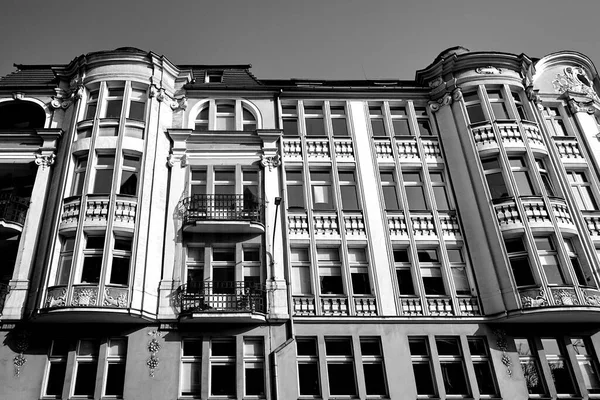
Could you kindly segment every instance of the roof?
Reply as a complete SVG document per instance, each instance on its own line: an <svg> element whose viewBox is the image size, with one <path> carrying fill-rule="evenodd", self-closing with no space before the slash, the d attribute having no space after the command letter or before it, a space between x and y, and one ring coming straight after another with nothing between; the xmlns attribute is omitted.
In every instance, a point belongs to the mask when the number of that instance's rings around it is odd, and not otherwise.
<svg viewBox="0 0 600 400"><path fill-rule="evenodd" d="M192 73L194 81L187 87L194 88L207 88L244 87L261 86L261 82L250 72L251 65L180 65L177 67L183 70L192 70ZM222 83L205 83L206 71L223 71Z"/></svg>
<svg viewBox="0 0 600 400"><path fill-rule="evenodd" d="M40 65L23 65L15 64L17 71L0 78L0 87L56 87L57 81L53 69L62 66Z"/></svg>

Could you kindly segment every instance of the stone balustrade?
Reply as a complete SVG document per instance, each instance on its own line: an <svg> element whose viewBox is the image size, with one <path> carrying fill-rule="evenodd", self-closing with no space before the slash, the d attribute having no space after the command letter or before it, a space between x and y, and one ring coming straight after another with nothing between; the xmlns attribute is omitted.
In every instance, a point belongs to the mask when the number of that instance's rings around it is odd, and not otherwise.
<svg viewBox="0 0 600 400"><path fill-rule="evenodd" d="M323 315L334 316L344 316L349 314L347 299L346 297L321 297L321 311Z"/></svg>
<svg viewBox="0 0 600 400"><path fill-rule="evenodd" d="M405 216L402 214L388 214L387 218L388 222L388 227L392 238L397 237L408 237L408 233Z"/></svg>
<svg viewBox="0 0 600 400"><path fill-rule="evenodd" d="M522 202L526 217L531 226L549 225L553 224L552 223L548 211L542 199L523 199Z"/></svg>
<svg viewBox="0 0 600 400"><path fill-rule="evenodd" d="M436 236L436 233L434 221L434 217L430 214L425 214L411 213L410 220L411 218L411 225L415 236L434 237Z"/></svg>
<svg viewBox="0 0 600 400"><path fill-rule="evenodd" d="M128 228L132 230L134 229L137 210L137 203L136 199L131 199L125 198L121 196L117 196L115 203L115 212L114 220L116 225L122 228Z"/></svg>
<svg viewBox="0 0 600 400"><path fill-rule="evenodd" d="M576 228L567 206L563 200L554 199L550 201L553 212L558 224L560 228L567 229L576 230Z"/></svg>
<svg viewBox="0 0 600 400"><path fill-rule="evenodd" d="M379 161L393 161L393 153L391 143L389 139L378 139L374 140L374 144L376 156Z"/></svg>
<svg viewBox="0 0 600 400"><path fill-rule="evenodd" d="M520 216L516 205L514 201L510 200L509 201L494 205L499 225L501 229L509 229L522 226L522 221Z"/></svg>
<svg viewBox="0 0 600 400"><path fill-rule="evenodd" d="M477 316L481 315L479 304L477 298L473 297L458 297L459 308L461 315L466 316Z"/></svg>
<svg viewBox="0 0 600 400"><path fill-rule="evenodd" d="M600 213L594 212L584 212L584 218L589 232L592 237L600 237Z"/></svg>
<svg viewBox="0 0 600 400"><path fill-rule="evenodd" d="M403 315L412 316L418 316L423 315L423 310L420 298L409 298L401 297L400 300Z"/></svg>
<svg viewBox="0 0 600 400"><path fill-rule="evenodd" d="M109 200L108 196L101 196L89 195L86 202L85 217L85 223L96 224L106 224L107 220L109 205Z"/></svg>
<svg viewBox="0 0 600 400"><path fill-rule="evenodd" d="M434 161L442 159L442 155L440 145L437 139L423 139L421 142L423 149L424 154L427 161Z"/></svg>
<svg viewBox="0 0 600 400"><path fill-rule="evenodd" d="M313 216L313 223L314 231L315 235L321 235L332 236L339 235L339 229L338 218L336 214L318 214Z"/></svg>
<svg viewBox="0 0 600 400"><path fill-rule="evenodd" d="M81 204L81 199L78 195L77 197L66 199L63 206L63 212L61 216L60 226L60 230L72 230L76 229L79 219L80 210Z"/></svg>
<svg viewBox="0 0 600 400"><path fill-rule="evenodd" d="M452 299L449 297L428 297L427 299L429 314L432 316L449 316L453 315Z"/></svg>
<svg viewBox="0 0 600 400"><path fill-rule="evenodd" d="M519 129L519 125L516 123L497 123L497 125L503 145L506 147L517 146L523 146L523 138Z"/></svg>
<svg viewBox="0 0 600 400"><path fill-rule="evenodd" d="M556 146L559 154L561 158L562 162L571 163L581 163L585 161L578 142L576 138L572 137L562 137L555 136L553 139Z"/></svg>
<svg viewBox="0 0 600 400"><path fill-rule="evenodd" d="M417 143L415 138L408 138L404 139L396 138L396 145L398 152L398 154L400 161L419 161L419 155Z"/></svg>
<svg viewBox="0 0 600 400"><path fill-rule="evenodd" d="M334 139L334 150L335 156L337 161L355 161L354 148L353 143L351 139Z"/></svg>
<svg viewBox="0 0 600 400"><path fill-rule="evenodd" d="M283 149L283 158L293 160L302 160L302 148L300 139L282 139Z"/></svg>
<svg viewBox="0 0 600 400"><path fill-rule="evenodd" d="M310 296L293 296L293 311L295 316L312 316L316 315L314 297Z"/></svg>
<svg viewBox="0 0 600 400"><path fill-rule="evenodd" d="M546 147L544 143L538 126L536 123L527 121L522 121L521 124L525 133L525 136L530 147L535 148L546 151Z"/></svg>
<svg viewBox="0 0 600 400"><path fill-rule="evenodd" d="M310 140L306 140L307 157L311 159L330 159L329 141L326 139L312 139Z"/></svg>
<svg viewBox="0 0 600 400"><path fill-rule="evenodd" d="M373 297L355 297L354 302L356 313L356 315L361 316L377 316L377 312L376 299Z"/></svg>
<svg viewBox="0 0 600 400"><path fill-rule="evenodd" d="M351 214L353 215L344 214L344 227L346 235L348 239L355 238L365 238L366 234L364 219L362 214Z"/></svg>
<svg viewBox="0 0 600 400"><path fill-rule="evenodd" d="M288 224L289 234L293 236L297 236L308 237L309 233L308 229L309 229L307 213L301 214L288 214Z"/></svg>
<svg viewBox="0 0 600 400"><path fill-rule="evenodd" d="M443 237L453 239L461 237L460 229L459 225L458 220L455 214L444 214L440 213L439 216L440 224L442 232Z"/></svg>
<svg viewBox="0 0 600 400"><path fill-rule="evenodd" d="M489 124L473 127L471 129L474 140L478 148L489 147L489 145L496 145L496 140L492 126Z"/></svg>

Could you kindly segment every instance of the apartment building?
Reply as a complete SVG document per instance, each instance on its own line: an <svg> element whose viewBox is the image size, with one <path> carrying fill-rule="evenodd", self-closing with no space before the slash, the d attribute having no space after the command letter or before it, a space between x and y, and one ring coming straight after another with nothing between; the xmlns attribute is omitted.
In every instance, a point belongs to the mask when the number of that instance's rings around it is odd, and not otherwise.
<svg viewBox="0 0 600 400"><path fill-rule="evenodd" d="M0 270L0 398L29 399L347 399L457 399L600 399L600 205L599 76L590 59L580 53L565 51L534 59L525 55L471 51L460 47L445 50L411 80L356 80L258 79L247 65L176 65L164 56L133 48L88 53L62 65L16 65L16 71L0 79L0 248L4 257Z"/></svg>

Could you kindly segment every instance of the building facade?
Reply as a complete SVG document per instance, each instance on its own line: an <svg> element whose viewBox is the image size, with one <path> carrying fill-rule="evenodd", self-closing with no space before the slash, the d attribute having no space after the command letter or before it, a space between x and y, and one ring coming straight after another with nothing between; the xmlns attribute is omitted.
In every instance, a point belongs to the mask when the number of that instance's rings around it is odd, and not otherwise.
<svg viewBox="0 0 600 400"><path fill-rule="evenodd" d="M576 52L560 52L538 59L498 52L472 52L459 47L446 50L411 80L338 81L257 79L246 65L175 65L163 56L133 48L88 53L64 65L16 65L16 71L0 79L0 247L4 259L0 268L0 399L347 399L456 399L600 399L600 106L598 73L589 58Z"/></svg>

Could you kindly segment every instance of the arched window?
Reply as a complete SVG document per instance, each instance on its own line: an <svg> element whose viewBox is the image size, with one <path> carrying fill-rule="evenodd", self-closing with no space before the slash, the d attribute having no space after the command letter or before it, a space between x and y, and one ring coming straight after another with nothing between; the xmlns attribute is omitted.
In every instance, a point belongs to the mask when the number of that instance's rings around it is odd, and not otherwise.
<svg viewBox="0 0 600 400"><path fill-rule="evenodd" d="M9 101L0 103L0 129L35 129L44 127L46 116L45 112L42 107L32 102L15 100L17 101Z"/></svg>
<svg viewBox="0 0 600 400"><path fill-rule="evenodd" d="M248 104L240 100L210 100L201 105L198 113L193 121L195 131L254 131L259 127L257 115L256 111Z"/></svg>

